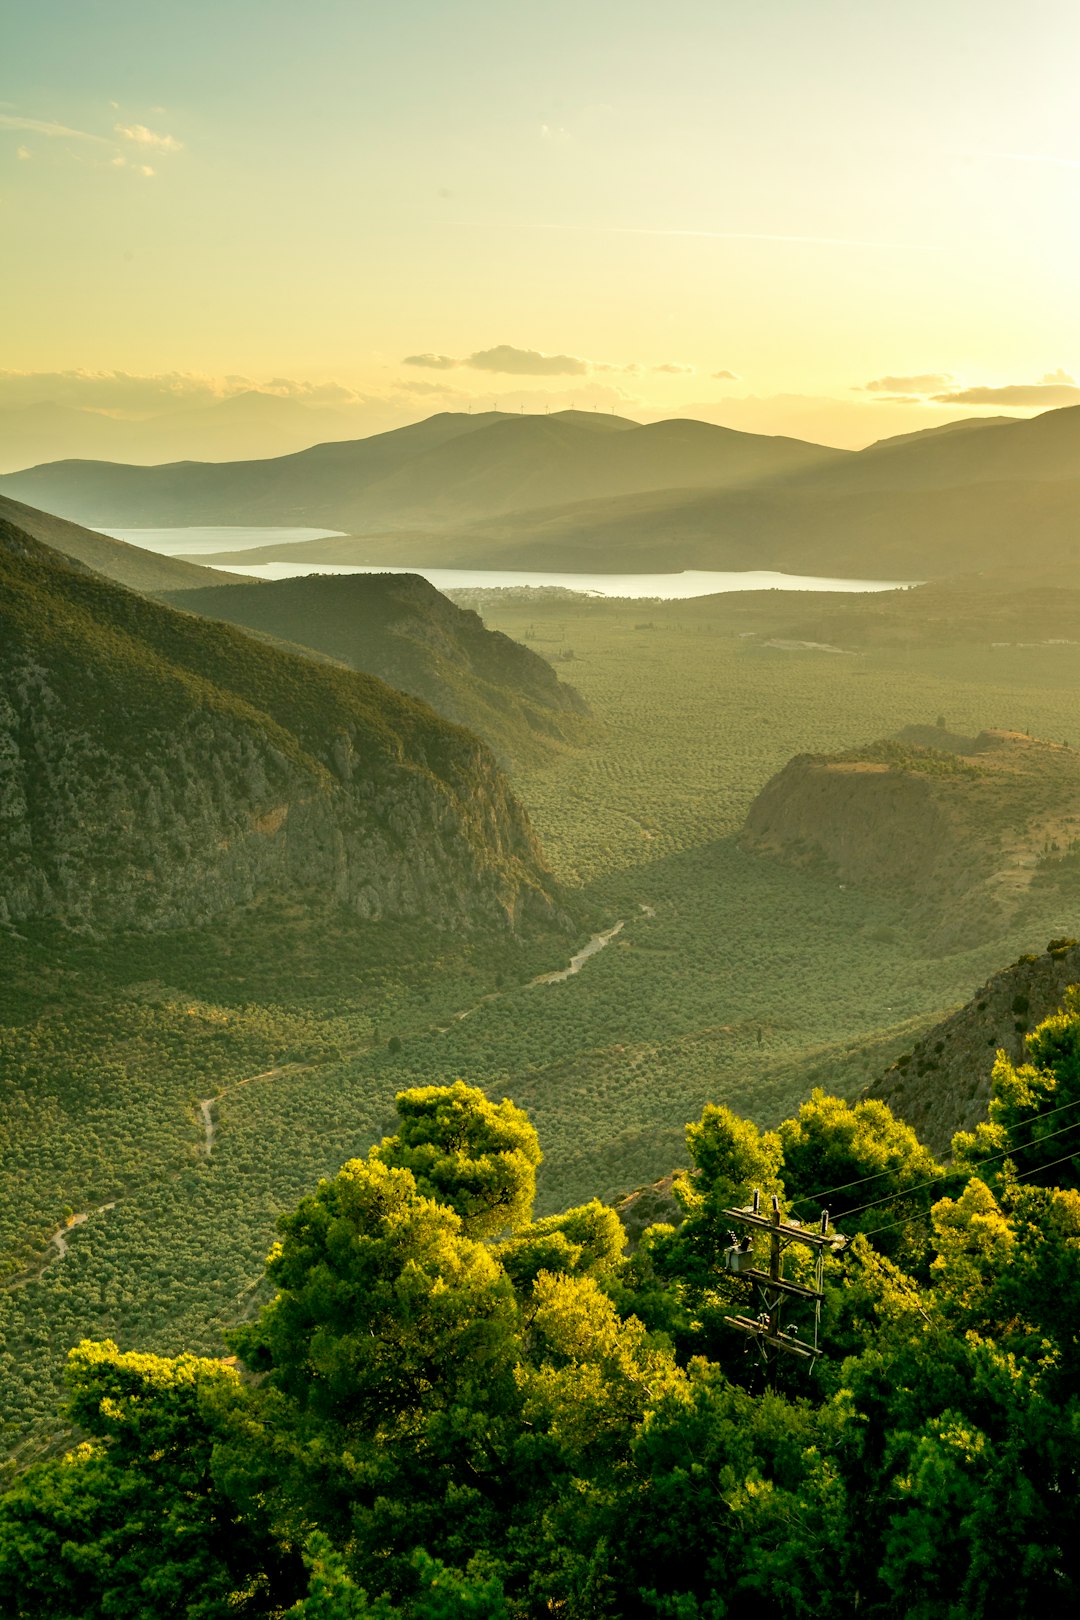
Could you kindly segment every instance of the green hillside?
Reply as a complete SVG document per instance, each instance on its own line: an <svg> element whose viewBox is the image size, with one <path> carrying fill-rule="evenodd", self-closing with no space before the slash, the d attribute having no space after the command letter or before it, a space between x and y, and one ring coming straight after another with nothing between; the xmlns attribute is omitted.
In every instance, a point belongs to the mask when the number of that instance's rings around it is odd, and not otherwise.
<svg viewBox="0 0 1080 1620"><path fill-rule="evenodd" d="M425 700L442 714L482 736L503 763L544 759L555 746L582 744L596 731L586 703L573 688L560 680L547 660L501 633L489 631L477 615L453 604L420 576L395 574L291 579L173 593L169 599L174 606L311 648L382 679L402 691Z"/></svg>
<svg viewBox="0 0 1080 1620"><path fill-rule="evenodd" d="M183 560L164 557L119 540L95 532L49 512L40 511L0 494L0 520L25 533L64 556L82 563L99 574L145 594L210 586L237 577Z"/></svg>
<svg viewBox="0 0 1080 1620"><path fill-rule="evenodd" d="M281 653L229 626L175 612L65 563L24 533L5 523L0 528L4 757L2 916L12 922L48 917L101 932L114 926L165 927L206 918L270 893L304 891L314 903L345 905L364 917L421 915L466 926L550 910L537 849L524 818L486 750L473 736L375 678Z"/></svg>

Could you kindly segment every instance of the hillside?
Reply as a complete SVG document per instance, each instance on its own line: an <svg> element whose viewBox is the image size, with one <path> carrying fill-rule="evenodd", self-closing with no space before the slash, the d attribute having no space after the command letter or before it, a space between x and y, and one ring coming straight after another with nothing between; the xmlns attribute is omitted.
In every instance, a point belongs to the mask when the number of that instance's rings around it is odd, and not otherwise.
<svg viewBox="0 0 1080 1620"><path fill-rule="evenodd" d="M1016 732L987 731L974 738L951 737L935 728L916 727L890 739L834 756L799 755L765 785L750 807L743 838L748 849L795 864L827 862L842 882L904 896L909 924L932 949L959 948L974 932L995 933L1057 892L1065 905L1075 893L1080 839L1080 752Z"/></svg>
<svg viewBox="0 0 1080 1620"><path fill-rule="evenodd" d="M503 764L549 758L553 745L584 743L594 730L587 704L573 688L560 680L547 660L504 634L486 629L478 614L456 606L419 575L316 576L269 583L260 582L175 593L169 598L174 606L315 649L425 701L447 718L474 731L486 741Z"/></svg>
<svg viewBox="0 0 1080 1620"><path fill-rule="evenodd" d="M588 499L604 499L676 486L713 487L741 485L842 459L845 453L797 441L738 432L695 421L668 421L642 426L617 418L571 411L542 416L443 413L406 428L360 440L319 445L292 456L226 464L182 463L150 468L97 462L56 462L0 478L0 490L20 500L33 501L82 522L121 526L251 524L307 524L355 532L441 527L502 513Z"/></svg>
<svg viewBox="0 0 1080 1620"><path fill-rule="evenodd" d="M1064 479L1045 483L1011 483L910 490L839 490L786 482L756 489L697 491L682 489L587 502L479 522L459 531L306 543L303 559L393 565L573 569L617 572L762 569L839 578L891 579L900 582L1015 566L1020 535L1031 567L1064 577L1073 570L1080 552L1080 482ZM245 554L246 561L292 560L282 548ZM239 558L223 551L213 561L228 564Z"/></svg>
<svg viewBox="0 0 1080 1620"><path fill-rule="evenodd" d="M99 934L115 928L155 929L200 923L268 894L300 893L313 903L343 905L362 918L420 918L443 926L510 925L552 913L549 885L527 821L486 750L474 737L372 677L284 654L234 629L154 604L85 570L69 567L23 532L4 522L0 527L2 733L0 919L12 923L47 918Z"/></svg>
<svg viewBox="0 0 1080 1620"><path fill-rule="evenodd" d="M162 556L82 527L78 524L0 495L0 520L70 559L77 560L107 578L147 594L212 586L236 577L190 562Z"/></svg>
<svg viewBox="0 0 1080 1620"><path fill-rule="evenodd" d="M908 1052L902 1054L863 1094L883 1101L938 1154L946 1153L954 1133L971 1130L986 1117L994 1055L1000 1049L1017 1065L1025 1061L1025 1034L1060 1008L1065 988L1080 982L1080 947L1074 939L1063 938L1050 942L1044 953L1023 955L1015 964L991 977L964 1006L928 1030Z"/></svg>

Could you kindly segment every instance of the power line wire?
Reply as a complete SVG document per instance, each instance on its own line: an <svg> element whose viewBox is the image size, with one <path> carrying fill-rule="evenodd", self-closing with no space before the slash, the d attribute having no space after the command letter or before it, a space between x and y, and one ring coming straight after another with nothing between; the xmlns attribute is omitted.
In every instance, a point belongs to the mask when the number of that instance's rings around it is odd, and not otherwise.
<svg viewBox="0 0 1080 1620"><path fill-rule="evenodd" d="M933 1216L933 1210L923 1210L897 1221L858 1235L868 1239L880 1233L893 1230ZM1067 1154L1055 1160L1018 1174L1013 1180L1020 1181L1075 1159L1077 1154Z"/></svg>
<svg viewBox="0 0 1080 1620"><path fill-rule="evenodd" d="M789 1201L792 1207L802 1202L818 1202L835 1194L895 1173L895 1167L891 1167L831 1188L823 1189L811 1194L800 1195ZM1058 1105L1056 1108L1040 1113L1034 1121L1027 1122L1034 1124L1056 1115L1065 1110L1080 1107L1080 1097L1071 1102ZM946 1171L942 1175L920 1185L929 1186L956 1172ZM853 1211L845 1211L841 1219L846 1218ZM909 1192L918 1190L918 1185L905 1190ZM872 1203L857 1207L863 1209L872 1207ZM990 1163L992 1159L986 1159L980 1163ZM903 1196L901 1193L889 1196Z"/></svg>
<svg viewBox="0 0 1080 1620"><path fill-rule="evenodd" d="M942 1175L871 1201L846 1211L840 1218L845 1220L864 1211L926 1189L954 1176L967 1174L1041 1143L1080 1128L1080 1121L1075 1121L1027 1143L1011 1145L1002 1151L961 1169L946 1170Z"/></svg>

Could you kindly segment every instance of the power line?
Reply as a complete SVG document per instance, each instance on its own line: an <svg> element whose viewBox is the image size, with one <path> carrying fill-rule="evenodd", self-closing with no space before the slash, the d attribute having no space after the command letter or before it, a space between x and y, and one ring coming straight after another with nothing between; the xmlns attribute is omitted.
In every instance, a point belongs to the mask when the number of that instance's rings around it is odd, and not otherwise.
<svg viewBox="0 0 1080 1620"><path fill-rule="evenodd" d="M1023 1149L1034 1147L1038 1143L1034 1140L1025 1144L1013 1145L970 1166L966 1166L959 1170L947 1170L942 1175L882 1197L845 1211L842 1218L846 1220L854 1215L935 1185L956 1175L969 1174L1001 1159L1007 1158ZM1036 1140L1040 1142L1052 1139L1080 1127L1080 1121L1075 1121L1052 1132L1046 1133Z"/></svg>
<svg viewBox="0 0 1080 1620"><path fill-rule="evenodd" d="M801 1202L817 1201L834 1196L836 1193L880 1179L885 1176L895 1174L895 1167L885 1169L840 1185L820 1190L810 1194L800 1195L792 1200L793 1206ZM1033 1123L1052 1117L1068 1109L1080 1107L1080 1098L1039 1114ZM870 1205L859 1206L866 1209ZM936 1177L935 1181L945 1177Z"/></svg>
<svg viewBox="0 0 1080 1620"><path fill-rule="evenodd" d="M868 1239L876 1235L905 1226L932 1216L932 1210L923 1210L900 1220L858 1235ZM1055 1160L1018 1174L1013 1180L1020 1181L1064 1163L1071 1162L1076 1158L1077 1154L1067 1154Z"/></svg>

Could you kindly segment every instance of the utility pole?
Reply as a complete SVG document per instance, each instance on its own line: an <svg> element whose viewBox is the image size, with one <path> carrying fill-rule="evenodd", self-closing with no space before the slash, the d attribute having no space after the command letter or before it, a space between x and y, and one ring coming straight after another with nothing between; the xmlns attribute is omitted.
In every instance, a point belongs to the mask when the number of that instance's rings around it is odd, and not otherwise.
<svg viewBox="0 0 1080 1620"><path fill-rule="evenodd" d="M758 1342L769 1383L780 1351L812 1363L818 1355L825 1254L843 1248L847 1238L829 1230L829 1214L823 1211L818 1227L806 1227L797 1220L783 1221L778 1198L773 1194L768 1217L760 1211L760 1190L755 1190L752 1204L744 1208L723 1210L723 1216L748 1229L740 1241L732 1231L733 1244L724 1254L725 1271L750 1281L762 1306L757 1318L741 1314L725 1316L726 1321ZM807 1245L817 1253L813 1289L783 1278L783 1253L793 1242ZM813 1303L814 1311L812 1344L785 1330L780 1321L783 1301ZM769 1233L769 1266L767 1272L754 1265L753 1236L758 1231Z"/></svg>

